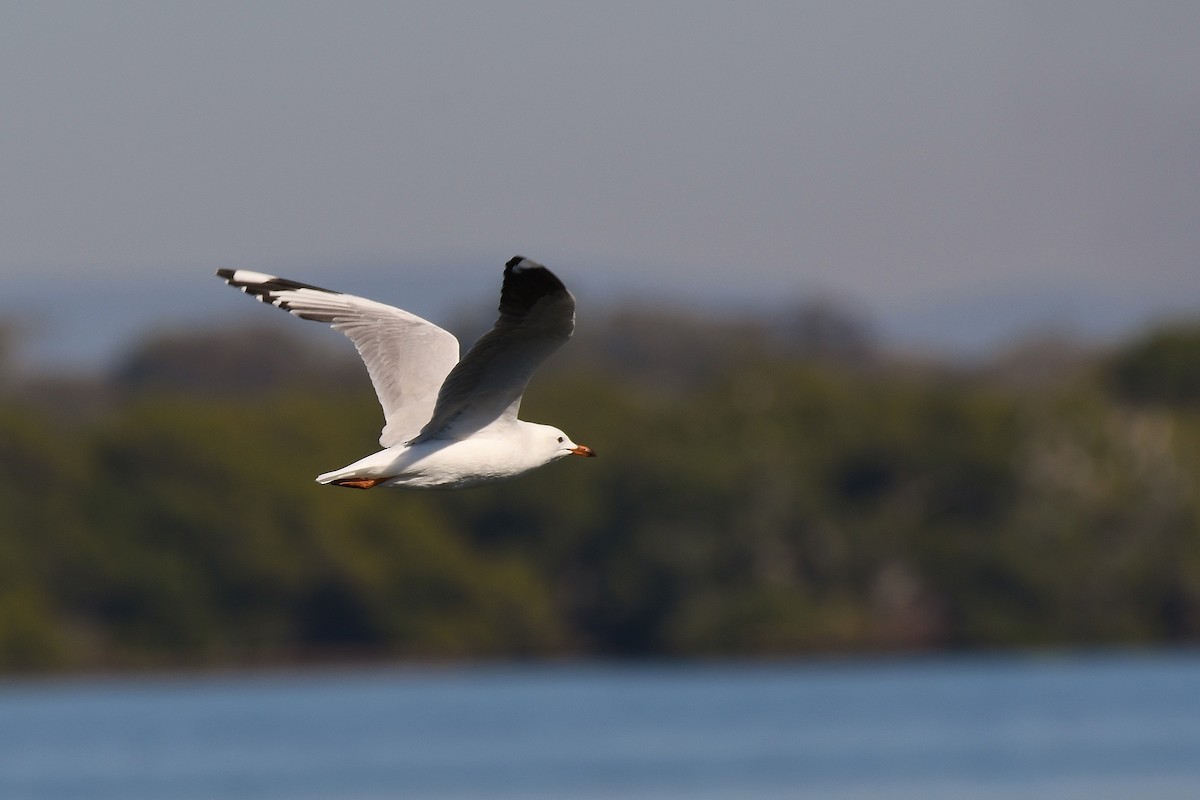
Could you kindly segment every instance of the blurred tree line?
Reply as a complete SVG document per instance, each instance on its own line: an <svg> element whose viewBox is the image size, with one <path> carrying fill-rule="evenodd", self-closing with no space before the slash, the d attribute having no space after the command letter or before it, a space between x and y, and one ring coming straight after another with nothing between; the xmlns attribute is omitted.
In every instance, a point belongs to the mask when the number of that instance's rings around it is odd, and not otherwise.
<svg viewBox="0 0 1200 800"><path fill-rule="evenodd" d="M1200 328L1175 326L1102 354L1043 343L971 369L903 359L879 351L867 326L824 305L774 320L720 320L630 310L582 323L579 336L534 379L522 416L554 423L600 452L598 460L561 462L513 482L462 492L353 491L315 485L313 476L371 451L382 420L369 383L349 344L330 332L318 345L282 326L150 336L101 379L44 376L0 382L0 668L11 670L272 663L315 659L730 655L1199 641L1200 631Z"/></svg>

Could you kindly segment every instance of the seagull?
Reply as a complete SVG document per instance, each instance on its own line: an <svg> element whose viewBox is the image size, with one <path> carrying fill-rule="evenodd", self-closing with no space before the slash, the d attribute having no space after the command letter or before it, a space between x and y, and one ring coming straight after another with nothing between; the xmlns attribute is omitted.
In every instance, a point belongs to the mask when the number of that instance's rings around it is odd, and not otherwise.
<svg viewBox="0 0 1200 800"><path fill-rule="evenodd" d="M538 366L573 335L576 299L547 267L518 255L505 264L497 322L459 361L459 343L451 333L409 312L379 302L249 270L218 269L216 275L247 294L304 319L325 323L350 338L364 362L386 419L378 443L384 449L316 478L317 483L362 489L379 486L413 488L465 488L514 477L570 455L595 457L593 449L575 443L559 428L517 419L524 390Z"/></svg>

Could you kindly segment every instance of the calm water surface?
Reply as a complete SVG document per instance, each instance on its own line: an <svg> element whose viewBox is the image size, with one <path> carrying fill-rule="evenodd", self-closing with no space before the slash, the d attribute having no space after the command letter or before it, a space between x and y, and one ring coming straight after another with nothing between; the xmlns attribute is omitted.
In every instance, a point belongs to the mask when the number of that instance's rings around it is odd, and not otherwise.
<svg viewBox="0 0 1200 800"><path fill-rule="evenodd" d="M0 683L0 799L17 800L379 800L386 798L682 799L787 798L1055 798L1200 799L1200 653L1071 657L942 659L821 664L507 667Z"/></svg>

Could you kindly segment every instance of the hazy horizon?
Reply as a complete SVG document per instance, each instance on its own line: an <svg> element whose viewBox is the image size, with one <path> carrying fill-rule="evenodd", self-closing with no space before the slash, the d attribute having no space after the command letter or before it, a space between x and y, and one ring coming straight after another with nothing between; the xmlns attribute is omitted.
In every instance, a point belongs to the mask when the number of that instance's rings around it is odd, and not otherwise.
<svg viewBox="0 0 1200 800"><path fill-rule="evenodd" d="M0 10L4 133L0 318L18 320L28 358L47 363L89 363L151 325L201 323L228 302L210 273L220 266L248 267L376 296L430 314L493 304L501 263L518 251L558 270L587 306L631 297L687 308L753 308L823 296L864 309L890 338L937 350L974 352L1045 326L1095 336L1120 334L1161 316L1200 312L1195 254L1200 251L1200 96L1194 85L1200 70L1200 7L1186 4L1061 3L1048 7L977 3L852 3L817 9L781 3L564 6L553 4L175 4L127 3L10 5Z"/></svg>

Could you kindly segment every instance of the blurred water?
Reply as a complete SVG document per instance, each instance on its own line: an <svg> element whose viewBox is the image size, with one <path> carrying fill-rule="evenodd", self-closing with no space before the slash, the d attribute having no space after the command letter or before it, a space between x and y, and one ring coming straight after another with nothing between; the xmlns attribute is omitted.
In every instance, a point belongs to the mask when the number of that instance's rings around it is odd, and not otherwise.
<svg viewBox="0 0 1200 800"><path fill-rule="evenodd" d="M385 798L621 798L727 800L738 798L1103 798L1200 798L1200 653L1055 658L967 658L756 665L557 666L269 674L249 676L80 680L0 683L0 798L7 800L381 800Z"/></svg>

